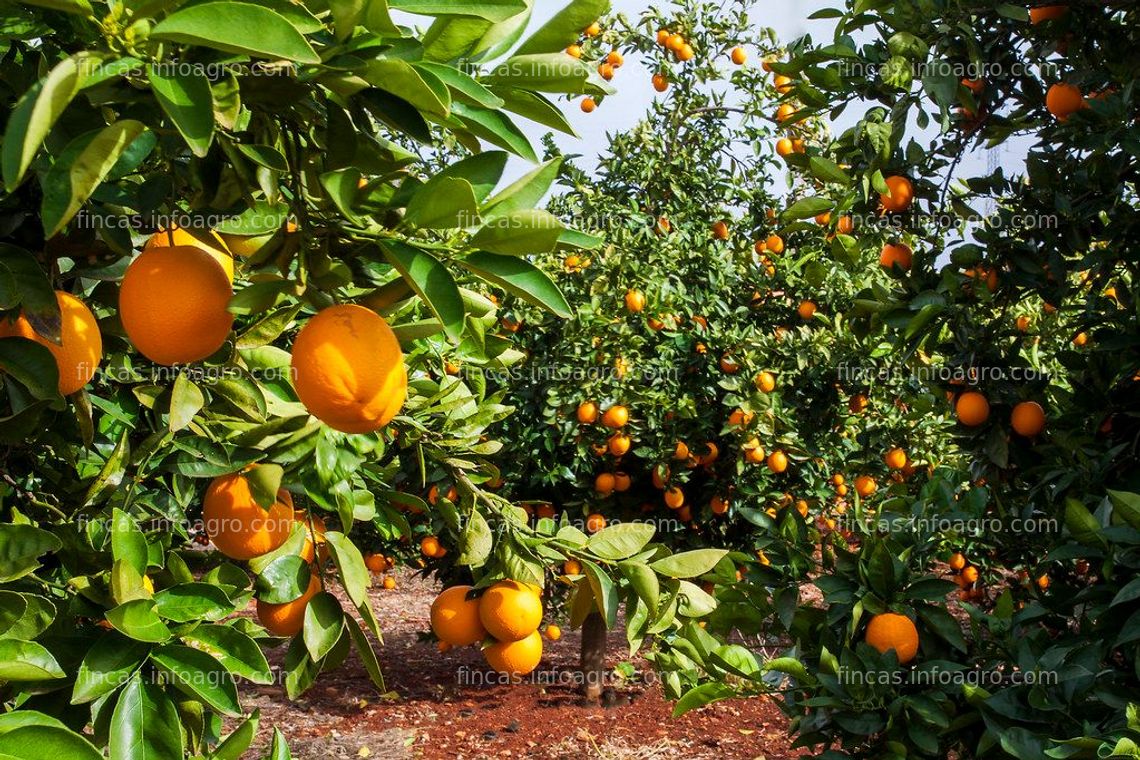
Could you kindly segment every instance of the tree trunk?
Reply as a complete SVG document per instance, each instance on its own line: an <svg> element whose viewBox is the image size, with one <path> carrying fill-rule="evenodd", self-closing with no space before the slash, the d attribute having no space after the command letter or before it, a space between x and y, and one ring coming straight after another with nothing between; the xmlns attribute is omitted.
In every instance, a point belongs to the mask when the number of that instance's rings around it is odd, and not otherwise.
<svg viewBox="0 0 1140 760"><path fill-rule="evenodd" d="M587 700L597 700L601 696L604 678L607 629L604 618L597 612L591 612L583 622L580 664L583 694Z"/></svg>

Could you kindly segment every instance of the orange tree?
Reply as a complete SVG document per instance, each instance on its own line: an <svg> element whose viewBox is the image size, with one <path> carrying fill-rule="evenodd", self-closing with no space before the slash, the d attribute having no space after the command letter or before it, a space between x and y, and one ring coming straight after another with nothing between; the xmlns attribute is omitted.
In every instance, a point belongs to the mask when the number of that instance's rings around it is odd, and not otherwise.
<svg viewBox="0 0 1140 760"><path fill-rule="evenodd" d="M560 218L605 236L606 246L592 252L557 252L543 259L577 310L570 320L553 320L513 299L506 302L527 359L510 377L519 413L502 423L502 437L510 442L503 474L509 493L528 502L535 515L556 514L587 529L604 521L658 526L658 538L678 550L720 546L734 551L702 580L719 604L705 627L659 641L647 656L666 671L665 689L682 711L732 692L722 683L726 674L762 677L754 658L738 648L723 649L714 637L736 630L773 635L795 608L799 586L853 538L847 512L857 506L856 490L877 501L914 492L946 454L945 415L932 414L935 398L894 366L881 334L847 319L860 289L889 286L893 274L865 256L851 218L813 197L815 185L843 172L838 166L819 163L816 177L792 182L786 198L776 199L771 186L785 151L792 155L823 135L817 119L804 119L759 60L776 52L773 35L752 30L742 3L715 10L688 2L668 16L651 10L634 25L620 18L604 36L604 47L636 52L651 62L658 97L646 118L627 133L614 136L594 175L567 164L562 177L564 188L547 206ZM582 658L596 657L601 626L594 616L582 617L571 599L570 623L586 625ZM648 622L634 614L627 633L635 651ZM612 96L596 104L599 115L618 104Z"/></svg>
<svg viewBox="0 0 1140 760"><path fill-rule="evenodd" d="M464 475L456 506L469 524L494 445L484 430L508 411L485 384L445 374L449 361L504 368L514 357L487 293L492 285L562 315L570 310L556 286L522 256L593 243L533 206L546 190L542 170L496 192L509 154L538 160L515 118L568 128L546 93L608 93L594 68L562 53L565 42L604 10L604 3L577 0L521 43L529 2L382 3L105 2L54 0L5 8L0 265L0 401L5 452L0 471L0 635L4 708L0 755L83 757L238 757L255 738L256 714L223 737L222 718L243 716L236 682L275 680L260 646L288 643L280 678L291 697L355 652L379 686L382 669L369 641L382 628L369 603L367 564L348 533L363 525L390 538L412 531L399 506L423 508L404 488L442 466ZM423 34L394 22L389 8L435 17ZM288 756L281 733L274 732L273 757ZM257 620L235 614L256 599Z"/></svg>
<svg viewBox="0 0 1140 760"><path fill-rule="evenodd" d="M938 402L929 413L956 417L955 442L961 453L914 497L886 501L854 550L838 553L833 574L816 580L824 604L798 609L785 618L794 645L778 665L791 676L782 699L802 743L830 748L823 756L1083 757L1136 755L1137 643L1140 633L1136 452L1137 312L1135 306L1137 11L1131 5L1071 3L1027 8L998 3L856 3L820 14L837 20L835 38L824 46L801 40L774 69L805 116L863 108L852 128L787 160L796 172L823 180L812 202L860 220L878 233L856 236L855 247L893 267L895 282L868 288L854 299L851 317L888 331L901 371L919 378ZM982 145L999 145L1017 135L1030 143L1023 173L959 177L963 158ZM931 574L953 578L967 603L948 605L950 583Z"/></svg>

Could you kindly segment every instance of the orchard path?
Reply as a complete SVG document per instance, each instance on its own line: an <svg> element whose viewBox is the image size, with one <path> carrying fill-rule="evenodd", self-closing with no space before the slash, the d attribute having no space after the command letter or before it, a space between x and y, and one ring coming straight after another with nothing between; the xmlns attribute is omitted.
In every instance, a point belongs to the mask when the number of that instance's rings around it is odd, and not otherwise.
<svg viewBox="0 0 1140 760"><path fill-rule="evenodd" d="M474 647L440 654L432 642L418 639L428 628L428 610L438 588L428 580L399 572L397 590L372 592L386 641L377 651L391 696L386 699L376 692L355 655L336 671L320 675L315 686L294 703L287 702L281 686L249 686L243 706L261 711L258 749L261 753L274 724L289 736L293 757L302 760L342 758L603 758L618 760L653 760L669 758L781 759L800 756L789 748L787 722L774 703L765 698L724 701L674 720L658 686L642 683L617 684L608 694L610 706L582 706L573 678L581 638L567 629L559 642L546 642L540 669L545 681L506 686L490 680L481 655ZM626 650L623 631L611 632L609 666L619 663ZM284 646L269 654L275 667L280 663ZM649 671L648 664L641 662L638 671Z"/></svg>

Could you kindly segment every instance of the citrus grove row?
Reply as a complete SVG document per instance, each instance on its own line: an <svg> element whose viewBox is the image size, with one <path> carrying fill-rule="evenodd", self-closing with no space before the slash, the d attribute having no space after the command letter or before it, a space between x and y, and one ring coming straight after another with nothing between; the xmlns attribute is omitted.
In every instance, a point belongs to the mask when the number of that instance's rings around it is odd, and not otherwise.
<svg viewBox="0 0 1140 760"><path fill-rule="evenodd" d="M10 107L0 146L0 373L5 458L0 467L0 637L6 646L0 755L237 758L260 736L272 757L288 757L287 736L242 709L241 683L279 683L293 699L354 655L381 691L386 660L369 587L395 588L398 563L440 579L429 622L439 649L478 646L490 669L517 680L542 667L544 649L580 627L582 690L596 699L616 657L655 667L677 714L720 700L771 693L799 743L822 757L1136 757L1140 606L1136 266L1136 58L1138 11L1130 6L862 3L814 14L832 38L780 41L735 0L716 8L690 0L628 18L599 0L575 0L527 33L532 3L146 3L55 0L14 6L6 23L3 90ZM635 60L656 97L634 128L614 134L590 172L546 142L541 156L519 124L575 135L563 108L618 109ZM978 174L984 149L1006 144L1026 158ZM607 631L622 627L628 648L607 652ZM531 165L505 181L510 158ZM274 670L262 650L285 650Z"/></svg>

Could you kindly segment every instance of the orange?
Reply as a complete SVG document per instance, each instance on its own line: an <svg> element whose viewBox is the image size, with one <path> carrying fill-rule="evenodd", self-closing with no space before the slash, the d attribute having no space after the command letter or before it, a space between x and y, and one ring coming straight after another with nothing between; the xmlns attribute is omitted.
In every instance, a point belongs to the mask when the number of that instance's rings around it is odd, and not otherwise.
<svg viewBox="0 0 1140 760"><path fill-rule="evenodd" d="M788 138L780 138L776 144L776 152L781 157L786 157L794 153L795 153L794 144L792 140Z"/></svg>
<svg viewBox="0 0 1140 760"><path fill-rule="evenodd" d="M671 475L669 467L663 464L658 464L653 470L651 474L651 479L655 488L663 491L666 483Z"/></svg>
<svg viewBox="0 0 1140 760"><path fill-rule="evenodd" d="M305 611L309 602L321 589L318 573L312 572L308 586L300 597L292 601L274 604L257 601L256 606L257 617L263 626L274 635L281 636L294 636L301 630L304 619Z"/></svg>
<svg viewBox="0 0 1140 760"><path fill-rule="evenodd" d="M798 306L797 311L800 317L805 320L811 320L817 311L817 307L815 303L809 300L804 300Z"/></svg>
<svg viewBox="0 0 1140 760"><path fill-rule="evenodd" d="M809 506L806 500L801 499L796 502L795 506L796 510L801 516L806 518L809 513Z"/></svg>
<svg viewBox="0 0 1140 760"><path fill-rule="evenodd" d="M774 78L774 85L780 94L787 94L793 89L792 78L782 75L776 75Z"/></svg>
<svg viewBox="0 0 1140 760"><path fill-rule="evenodd" d="M961 394L956 404L956 413L959 420L963 425L973 427L981 425L987 421L990 411L989 404L985 396L975 391L971 391Z"/></svg>
<svg viewBox="0 0 1140 760"><path fill-rule="evenodd" d="M1046 97L1046 107L1049 112L1060 121L1064 122L1074 113L1088 106L1079 88L1067 83L1056 83L1049 88Z"/></svg>
<svg viewBox="0 0 1140 760"><path fill-rule="evenodd" d="M629 451L632 441L630 437L619 432L615 434L608 439L608 450L610 454L616 457L620 457L624 455Z"/></svg>
<svg viewBox="0 0 1140 760"><path fill-rule="evenodd" d="M293 379L298 396L309 412L330 427L345 433L370 433L388 424L400 410L406 398L408 377L403 355L397 338L385 320L373 311L360 306L346 304L325 308L307 322L294 339L292 354Z"/></svg>
<svg viewBox="0 0 1140 760"><path fill-rule="evenodd" d="M845 477L840 473L836 473L831 476L830 482L836 487L844 485L845 481Z"/></svg>
<svg viewBox="0 0 1140 760"><path fill-rule="evenodd" d="M790 119L795 113L795 108L791 104L785 103L779 106L776 113L775 120L780 123L782 123ZM816 221L821 224L826 224L828 221L819 222L819 217L817 216Z"/></svg>
<svg viewBox="0 0 1140 760"><path fill-rule="evenodd" d="M652 76L652 83L655 90L660 93L663 93L667 91L669 87L669 82L668 78L665 74L659 73Z"/></svg>
<svg viewBox="0 0 1140 760"><path fill-rule="evenodd" d="M615 70L613 66L607 63L602 63L598 68L599 75L605 80L608 81L612 80L615 74Z"/></svg>
<svg viewBox="0 0 1140 760"><path fill-rule="evenodd" d="M373 573L378 574L387 569L387 561L383 555L374 553L367 553L364 558L365 564L368 570Z"/></svg>
<svg viewBox="0 0 1140 760"><path fill-rule="evenodd" d="M695 56L695 50L690 44L686 43L678 50L676 54L679 61L684 62L692 60Z"/></svg>
<svg viewBox="0 0 1140 760"><path fill-rule="evenodd" d="M785 472L788 467L788 459L785 453L779 450L771 452L767 459L767 466L772 473L779 474Z"/></svg>
<svg viewBox="0 0 1140 760"><path fill-rule="evenodd" d="M854 230L854 221L852 217L848 216L843 216L838 219L836 229L839 234L843 234L850 235Z"/></svg>
<svg viewBox="0 0 1140 760"><path fill-rule="evenodd" d="M672 34L668 39L665 46L671 51L678 54L686 44L684 37L679 34Z"/></svg>
<svg viewBox="0 0 1140 760"><path fill-rule="evenodd" d="M1048 6L1043 6L1030 9L1030 22L1035 25L1045 21L1058 19L1063 17L1068 14L1069 10L1068 6L1064 5L1052 5Z"/></svg>
<svg viewBox="0 0 1140 760"><path fill-rule="evenodd" d="M572 57L579 59L581 59L583 52L581 46L574 44L568 47L565 52Z"/></svg>
<svg viewBox="0 0 1140 760"><path fill-rule="evenodd" d="M1072 340L1072 344L1077 347L1081 347L1085 346L1088 342L1088 335L1084 332L1079 332Z"/></svg>
<svg viewBox="0 0 1140 760"><path fill-rule="evenodd" d="M543 646L541 635L536 630L520 640L501 642L490 646L483 650L485 658L490 667L500 673L516 678L523 676L533 671L538 665L541 659Z"/></svg>
<svg viewBox="0 0 1140 760"><path fill-rule="evenodd" d="M479 618L487 632L500 641L517 641L530 635L536 630L542 620L542 602L533 589L525 584L512 580L505 580L494 584L483 594L479 601Z"/></svg>
<svg viewBox="0 0 1140 760"><path fill-rule="evenodd" d="M908 458L904 450L896 447L889 450L884 456L884 460L889 469L900 470L904 468L908 462Z"/></svg>
<svg viewBox="0 0 1140 760"><path fill-rule="evenodd" d="M673 454L673 459L678 460L688 460L690 453L688 446L683 441L678 441L675 446Z"/></svg>
<svg viewBox="0 0 1140 760"><path fill-rule="evenodd" d="M754 416L751 412L745 412L741 409L736 409L729 415L728 424L737 427L745 427L750 424Z"/></svg>
<svg viewBox="0 0 1140 760"><path fill-rule="evenodd" d="M913 251L909 246L899 243L888 243L881 248L880 261L880 265L886 270L891 271L896 266L903 271L909 271L912 265L913 259Z"/></svg>
<svg viewBox="0 0 1140 760"><path fill-rule="evenodd" d="M687 505L686 505L677 510L677 516L680 521L685 522L690 522L692 519L692 515L691 508Z"/></svg>
<svg viewBox="0 0 1140 760"><path fill-rule="evenodd" d="M824 212L819 214L814 217L814 221L818 224L822 226L828 225L831 220L831 212Z"/></svg>
<svg viewBox="0 0 1140 760"><path fill-rule="evenodd" d="M486 631L480 619L480 599L467 599L468 593L472 590L472 586L458 585L443 590L432 603L430 613L431 628L438 639L453 646L467 646L480 641L486 637Z"/></svg>
<svg viewBox="0 0 1140 760"><path fill-rule="evenodd" d="M396 582L394 578L390 577L385 577L382 582L382 588L386 590L392 590L396 588Z"/></svg>
<svg viewBox="0 0 1140 760"><path fill-rule="evenodd" d="M585 401L580 404L577 409L577 419L582 424L592 424L596 422L598 418L599 412L597 405L591 401Z"/></svg>
<svg viewBox="0 0 1140 760"><path fill-rule="evenodd" d="M680 509L684 504L685 495L681 488L677 487L672 487L665 492L664 499L667 506L671 509Z"/></svg>
<svg viewBox="0 0 1140 760"><path fill-rule="evenodd" d="M969 79L965 78L961 80L961 84L969 90L976 96L981 94L985 88L985 81L981 79Z"/></svg>
<svg viewBox="0 0 1140 760"><path fill-rule="evenodd" d="M175 226L170 230L160 230L150 237L144 246L143 251L155 249L170 249L178 247L193 247L204 251L220 265L231 283L234 277L234 266L233 255L222 237L211 230L191 229Z"/></svg>
<svg viewBox="0 0 1140 760"><path fill-rule="evenodd" d="M583 30L583 35L589 38L595 37L600 34L602 30L600 25L596 20Z"/></svg>
<svg viewBox="0 0 1140 760"><path fill-rule="evenodd" d="M730 235L730 231L727 223L723 221L717 221L712 227L713 235L715 239L723 241L728 239Z"/></svg>
<svg viewBox="0 0 1140 760"><path fill-rule="evenodd" d="M979 577L979 572L977 568L973 566L968 566L963 569L961 573L962 580L967 584L978 582L977 581Z"/></svg>
<svg viewBox="0 0 1140 760"><path fill-rule="evenodd" d="M593 112L597 109L597 104L594 98L588 96L583 98L580 104L580 107L583 112L588 114Z"/></svg>
<svg viewBox="0 0 1140 760"><path fill-rule="evenodd" d="M420 546L422 554L427 557L436 557L439 552L442 548L438 539L434 536L427 536L421 540Z"/></svg>
<svg viewBox="0 0 1140 760"><path fill-rule="evenodd" d="M581 574L582 570L580 563L577 560L571 559L563 563L563 573L566 575L577 575Z"/></svg>
<svg viewBox="0 0 1140 760"><path fill-rule="evenodd" d="M742 65L747 61L748 55L746 50L742 47L737 46L731 51L731 59L734 64L738 66Z"/></svg>
<svg viewBox="0 0 1140 760"><path fill-rule="evenodd" d="M279 547L289 536L294 523L294 513L291 496L284 490L279 490L277 501L267 509L262 508L255 500L246 476L239 472L214 478L206 490L203 501L203 523L207 535L221 553L233 559L246 560L265 554Z"/></svg>
<svg viewBox="0 0 1140 760"><path fill-rule="evenodd" d="M771 372L765 371L761 371L757 376L754 382L757 389L764 393L768 393L773 391L776 385L776 378Z"/></svg>
<svg viewBox="0 0 1140 760"><path fill-rule="evenodd" d="M626 492L632 487L632 478L626 473L622 472L614 473L615 485L615 491L621 493Z"/></svg>
<svg viewBox="0 0 1140 760"><path fill-rule="evenodd" d="M716 494L710 501L710 508L713 513L717 515L723 515L728 511L729 505L728 500Z"/></svg>
<svg viewBox="0 0 1140 760"><path fill-rule="evenodd" d="M1036 583L1041 591L1047 590L1050 584L1050 579L1047 574L1043 574L1036 579Z"/></svg>
<svg viewBox="0 0 1140 760"><path fill-rule="evenodd" d="M1045 413L1041 405L1033 401L1025 401L1016 405L1012 411L1011 422L1013 429L1019 434L1025 437L1032 437L1038 435L1044 430L1046 422Z"/></svg>
<svg viewBox="0 0 1140 760"><path fill-rule="evenodd" d="M610 428L620 428L625 426L628 422L629 416L627 408L621 405L616 405L606 410L602 418L603 425Z"/></svg>
<svg viewBox="0 0 1140 760"><path fill-rule="evenodd" d="M914 623L906 616L894 613L882 613L871 618L865 633L865 642L882 654L893 649L900 664L904 664L915 658L919 645L919 636Z"/></svg>
<svg viewBox="0 0 1140 760"><path fill-rule="evenodd" d="M613 474L607 473L602 473L596 476L595 483L595 491L602 495L608 495L612 493L616 486L616 480Z"/></svg>
<svg viewBox="0 0 1140 760"><path fill-rule="evenodd" d="M646 300L644 294L638 290L629 290L625 295L624 302L627 310L633 313L637 313L643 311L646 304Z"/></svg>
<svg viewBox="0 0 1140 760"><path fill-rule="evenodd" d="M889 191L880 194L880 201L884 210L890 213L899 213L908 209L913 202L914 194L913 185L908 178L900 176L889 176L885 181Z"/></svg>
<svg viewBox="0 0 1140 760"><path fill-rule="evenodd" d="M874 494L877 490L878 486L875 480L871 476L865 475L861 475L855 478L854 484L856 492L861 498L867 498Z"/></svg>
<svg viewBox="0 0 1140 760"><path fill-rule="evenodd" d="M948 564L951 569L957 572L962 570L966 564L966 560L963 554L959 553L956 553L951 556Z"/></svg>
<svg viewBox="0 0 1140 760"><path fill-rule="evenodd" d="M546 627L545 632L546 637L551 641L558 641L561 637L561 631L560 627L554 624L551 624Z"/></svg>
<svg viewBox="0 0 1140 760"><path fill-rule="evenodd" d="M618 51L614 50L607 54L606 59L607 63L615 68L620 68L624 63L624 56Z"/></svg>
<svg viewBox="0 0 1140 760"><path fill-rule="evenodd" d="M766 240L766 249L770 252L777 255L782 253L785 249L785 244L781 236L772 233Z"/></svg>
<svg viewBox="0 0 1140 760"><path fill-rule="evenodd" d="M658 30L656 38L657 44L664 47L669 43L671 36L670 32L665 29Z"/></svg>
<svg viewBox="0 0 1140 760"><path fill-rule="evenodd" d="M120 318L129 339L140 352L155 363L167 365L188 363L205 359L220 349L230 333L234 317L227 310L233 289L224 271L208 253L195 246L147 249L131 262L122 280L119 297Z"/></svg>
<svg viewBox="0 0 1140 760"><path fill-rule="evenodd" d="M869 399L863 394L855 394L849 399L848 406L850 412L854 414L858 414L864 411L869 406Z"/></svg>
<svg viewBox="0 0 1140 760"><path fill-rule="evenodd" d="M601 530L605 527L606 521L604 516L598 513L592 513L587 517L586 524L586 530L590 533L595 533Z"/></svg>
<svg viewBox="0 0 1140 760"><path fill-rule="evenodd" d="M751 440L744 444L743 448L746 460L750 463L757 464L765 462L765 452L758 438L754 437Z"/></svg>
<svg viewBox="0 0 1140 760"><path fill-rule="evenodd" d="M706 449L706 453L695 457L699 465L710 465L716 461L719 457L719 448L714 442L709 442L705 444Z"/></svg>
<svg viewBox="0 0 1140 760"><path fill-rule="evenodd" d="M735 374L740 370L740 366L729 354L724 354L719 361L719 366L722 372L726 374Z"/></svg>
<svg viewBox="0 0 1140 760"><path fill-rule="evenodd" d="M1018 330L1023 333L1028 332L1031 325L1031 320L1029 316L1025 315L1022 315L1017 318L1016 325Z"/></svg>
<svg viewBox="0 0 1140 760"><path fill-rule="evenodd" d="M15 321L0 320L0 338L19 337L33 341L47 348L55 360L58 371L58 389L61 395L69 395L78 391L89 382L97 370L102 358L102 343L100 330L93 314L83 301L64 291L56 291L55 295L61 314L60 345L39 335L22 313Z"/></svg>

